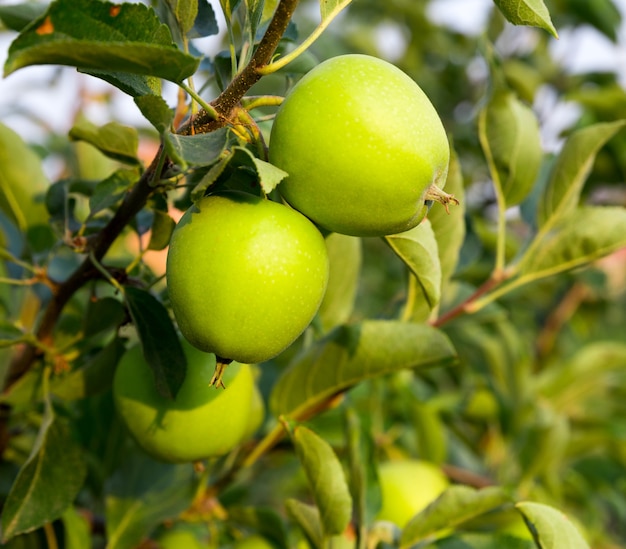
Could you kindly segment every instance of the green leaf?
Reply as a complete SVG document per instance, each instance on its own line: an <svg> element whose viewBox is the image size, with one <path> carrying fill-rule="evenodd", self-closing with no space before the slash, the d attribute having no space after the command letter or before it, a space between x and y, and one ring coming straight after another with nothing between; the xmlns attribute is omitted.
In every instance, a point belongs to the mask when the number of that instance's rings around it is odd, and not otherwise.
<svg viewBox="0 0 626 549"><path fill-rule="evenodd" d="M425 509L409 521L402 532L400 548L408 548L425 539L440 536L450 530L450 529L510 502L510 498L501 488L491 487L478 490L467 486L455 485L450 487L436 500Z"/></svg>
<svg viewBox="0 0 626 549"><path fill-rule="evenodd" d="M271 508L265 507L235 507L229 506L227 510L229 521L246 526L270 540L280 549L289 549L288 536L283 519L280 514Z"/></svg>
<svg viewBox="0 0 626 549"><path fill-rule="evenodd" d="M341 463L330 445L313 431L301 425L295 428L291 436L299 459L302 464L309 482L318 509L323 530L326 536L342 534L347 527L352 515L352 500Z"/></svg>
<svg viewBox="0 0 626 549"><path fill-rule="evenodd" d="M49 7L47 12L22 32L10 46L4 69L5 76L25 66L40 64L68 65L84 70L122 72L153 76L176 82L180 82L195 72L199 64L199 60L179 50L173 43L169 29L161 23L153 10L141 4L116 4L94 0L56 0Z"/></svg>
<svg viewBox="0 0 626 549"><path fill-rule="evenodd" d="M47 8L47 4L32 2L24 2L26 3L5 5L0 6L0 20L9 30L20 31L34 20L43 14Z"/></svg>
<svg viewBox="0 0 626 549"><path fill-rule="evenodd" d="M495 93L479 116L479 134L482 147L489 164L493 181L508 208L521 203L531 191L538 174L543 154L538 123L534 112L519 100L512 92L503 90Z"/></svg>
<svg viewBox="0 0 626 549"><path fill-rule="evenodd" d="M198 0L198 13L193 27L188 34L189 38L200 38L215 35L219 33L219 30L215 13L211 4L206 0Z"/></svg>
<svg viewBox="0 0 626 549"><path fill-rule="evenodd" d="M442 207L435 207L430 209L427 215L436 238L442 275L442 291L454 272L459 259L459 255L465 236L465 194L460 162L453 148L451 148L451 155L445 188L446 192L452 194L459 200L460 204L450 209L450 214Z"/></svg>
<svg viewBox="0 0 626 549"><path fill-rule="evenodd" d="M48 213L44 203L44 199L49 183L42 169L40 158L24 142L19 135L6 126L0 124L0 178L0 209L19 230L24 232L31 227L47 223Z"/></svg>
<svg viewBox="0 0 626 549"><path fill-rule="evenodd" d="M290 517L302 530L315 549L322 549L324 541L324 535L321 522L320 515L318 508L314 506L306 504L294 499L290 498L285 501L286 512Z"/></svg>
<svg viewBox="0 0 626 549"><path fill-rule="evenodd" d="M421 368L452 364L456 359L455 351L444 333L427 325L381 320L369 320L358 324L338 327L321 340L313 344L298 355L280 377L273 389L270 399L270 407L276 415L285 414L299 419L309 411L322 404L334 395L362 381L408 368Z"/></svg>
<svg viewBox="0 0 626 549"><path fill-rule="evenodd" d="M193 28L198 12L198 0L167 0L173 10L182 33L185 35Z"/></svg>
<svg viewBox="0 0 626 549"><path fill-rule="evenodd" d="M510 534L506 534L489 532L490 533L470 533L451 536L443 539L434 544L428 545L423 549L538 549L534 542L527 539L523 539Z"/></svg>
<svg viewBox="0 0 626 549"><path fill-rule="evenodd" d="M174 398L185 378L186 370L186 358L171 319L166 308L149 292L135 287L127 286L124 291L126 300L132 320L137 329L145 358L152 369L155 376L155 384L159 393L166 398Z"/></svg>
<svg viewBox="0 0 626 549"><path fill-rule="evenodd" d="M67 426L53 415L52 409L48 402L41 427L31 453L19 472L4 503L1 520L3 542L19 534L31 531L59 518L73 502L83 483L86 473L86 465L81 448L75 443Z"/></svg>
<svg viewBox="0 0 626 549"><path fill-rule="evenodd" d="M78 71L101 79L111 84L132 97L137 98L144 96L152 96L160 98L161 88L161 80L154 77L129 73L94 69L90 70L84 69Z"/></svg>
<svg viewBox="0 0 626 549"><path fill-rule="evenodd" d="M589 549L590 547L577 529L562 512L547 505L533 502L521 502L516 504L517 509L521 512L526 522L534 531L542 549L560 549L566 547L569 549Z"/></svg>
<svg viewBox="0 0 626 549"><path fill-rule="evenodd" d="M349 4L350 4L351 0L320 0L320 11L322 22L326 22L328 20L332 20L342 10Z"/></svg>
<svg viewBox="0 0 626 549"><path fill-rule="evenodd" d="M148 249L153 250L163 250L168 246L172 233L176 225L176 223L168 213L157 210L155 210L151 231L150 240L148 245Z"/></svg>
<svg viewBox="0 0 626 549"><path fill-rule="evenodd" d="M73 140L78 141L84 141L92 145L99 150L106 156L115 160L130 164L140 164L137 153L139 139L137 130L133 128L114 122L110 122L101 127L99 127L85 119L82 119L72 127L69 133L69 137Z"/></svg>
<svg viewBox="0 0 626 549"><path fill-rule="evenodd" d="M362 259L362 247L360 238L334 233L330 233L325 239L329 260L329 278L325 295L318 311L318 316L324 331L328 331L338 325L347 322L352 313L357 293Z"/></svg>
<svg viewBox="0 0 626 549"><path fill-rule="evenodd" d="M93 217L100 212L114 206L123 199L129 189L137 180L139 176L138 171L125 169L116 171L108 177L97 184L91 196L89 197L90 217Z"/></svg>
<svg viewBox="0 0 626 549"><path fill-rule="evenodd" d="M55 377L51 383L51 393L64 400L68 401L81 399L101 393L109 389L112 384L115 367L125 350L124 340L116 337L99 352L78 369L73 371L68 374Z"/></svg>
<svg viewBox="0 0 626 549"><path fill-rule="evenodd" d="M585 206L572 211L557 222L551 231L541 240L540 244L531 248L521 263L521 274L535 279L549 276L581 266L611 253L626 246L626 209L617 207Z"/></svg>
<svg viewBox="0 0 626 549"><path fill-rule="evenodd" d="M107 549L125 549L136 546L162 521L176 517L191 504L195 491L194 473L191 464L174 465L157 462L143 455L131 454L131 459L126 460L105 483L105 510L107 537Z"/></svg>
<svg viewBox="0 0 626 549"><path fill-rule="evenodd" d="M213 132L191 136L181 135L167 132L163 135L166 152L175 162L183 167L190 166L196 167L205 166L209 166L216 162L220 157L226 145L228 134L228 129L221 129Z"/></svg>
<svg viewBox="0 0 626 549"><path fill-rule="evenodd" d="M441 296L441 284L442 276L437 243L432 227L428 219L424 219L421 223L409 231L385 237L385 241L407 266L415 277L418 283L423 297L431 310L439 303Z"/></svg>
<svg viewBox="0 0 626 549"><path fill-rule="evenodd" d="M246 165L252 168L256 172L260 184L265 194L271 193L276 187L288 174L281 169L254 156L248 149L241 147L233 147L233 158L240 162L242 165Z"/></svg>
<svg viewBox="0 0 626 549"><path fill-rule="evenodd" d="M494 2L508 21L515 25L527 25L542 28L550 33L556 38L558 38L557 32L551 20L550 14L543 0L494 0Z"/></svg>
<svg viewBox="0 0 626 549"><path fill-rule="evenodd" d="M248 31L250 37L255 38L259 26L262 18L264 6L264 0L243 0L246 6Z"/></svg>
<svg viewBox="0 0 626 549"><path fill-rule="evenodd" d="M549 223L553 223L559 218L573 211L578 204L584 183L592 168L596 155L602 146L626 125L626 119L608 123L599 123L574 132L567 140L554 166L549 180L539 204L537 220L540 227Z"/></svg>
<svg viewBox="0 0 626 549"><path fill-rule="evenodd" d="M174 118L174 113L164 99L158 95L145 94L134 98L135 102L142 114L157 130L162 136L172 129L172 125Z"/></svg>

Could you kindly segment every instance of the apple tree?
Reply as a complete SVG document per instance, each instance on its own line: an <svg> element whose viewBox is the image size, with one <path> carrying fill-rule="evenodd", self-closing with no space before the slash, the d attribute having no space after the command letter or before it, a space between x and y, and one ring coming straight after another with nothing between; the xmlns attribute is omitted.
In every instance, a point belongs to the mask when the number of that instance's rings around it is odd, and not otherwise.
<svg viewBox="0 0 626 549"><path fill-rule="evenodd" d="M485 2L484 20L472 31L460 29L472 10L461 2L441 20L447 2L420 0L158 0L116 3L99 0L55 0L0 4L0 37L8 38L1 90L40 64L55 69L43 89L23 89L20 103L0 112L0 544L10 548L392 548L614 548L626 545L626 186L626 91L615 67L571 70L572 51L559 54L559 35L570 47L590 33L605 44L620 44L621 13L613 0L497 0ZM48 122L59 106L32 96L49 93L69 79L59 96L69 103L61 125Z"/></svg>

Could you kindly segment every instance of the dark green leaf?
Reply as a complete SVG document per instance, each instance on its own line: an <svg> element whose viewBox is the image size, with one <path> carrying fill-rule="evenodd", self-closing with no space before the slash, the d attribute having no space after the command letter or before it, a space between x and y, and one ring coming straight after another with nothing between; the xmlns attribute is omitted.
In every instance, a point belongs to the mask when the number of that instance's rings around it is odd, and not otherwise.
<svg viewBox="0 0 626 549"><path fill-rule="evenodd" d="M191 504L195 490L193 467L189 464L174 465L157 462L146 457L142 455L131 455L131 459L126 460L105 483L106 522L108 549L125 549L138 546L148 533L164 520L174 518Z"/></svg>
<svg viewBox="0 0 626 549"><path fill-rule="evenodd" d="M111 387L115 370L115 366L125 351L125 345L123 339L115 338L83 366L65 375L61 375L54 378L51 384L51 392L60 398L66 400L76 400L102 393Z"/></svg>
<svg viewBox="0 0 626 549"><path fill-rule="evenodd" d="M533 247L521 263L521 274L536 279L551 276L586 264L626 246L626 209L617 207L586 206L572 211L557 221L550 233L542 239L540 245Z"/></svg>
<svg viewBox="0 0 626 549"><path fill-rule="evenodd" d="M172 233L176 224L174 220L165 212L155 210L154 214L149 244L148 245L148 249L153 250L163 250L168 246Z"/></svg>
<svg viewBox="0 0 626 549"><path fill-rule="evenodd" d="M288 174L279 168L254 156L249 150L242 147L233 147L233 158L237 161L252 168L256 173L261 187L266 194L271 193L274 189Z"/></svg>
<svg viewBox="0 0 626 549"><path fill-rule="evenodd" d="M206 0L198 0L198 13L193 27L188 34L189 38L198 38L210 36L218 34L219 30L214 10L211 4Z"/></svg>
<svg viewBox="0 0 626 549"><path fill-rule="evenodd" d="M136 182L139 176L137 170L118 170L105 179L98 183L89 199L90 215L92 217L104 210L112 207L122 200L131 186Z"/></svg>
<svg viewBox="0 0 626 549"><path fill-rule="evenodd" d="M495 533L468 533L464 534L451 536L441 540L436 543L428 545L423 549L538 549L533 541L507 534Z"/></svg>
<svg viewBox="0 0 626 549"><path fill-rule="evenodd" d="M576 528L572 523L562 512L547 505L533 502L521 502L516 504L517 509L521 512L526 521L536 533L537 538L542 549L561 549L567 547L567 549L589 549L590 547Z"/></svg>
<svg viewBox="0 0 626 549"><path fill-rule="evenodd" d="M174 398L185 378L186 370L186 359L177 334L167 310L152 294L147 291L133 287L127 286L125 290L125 296L131 317L137 329L145 358L152 369L155 376L155 384L159 393L167 398Z"/></svg>
<svg viewBox="0 0 626 549"><path fill-rule="evenodd" d="M218 160L227 142L228 130L221 129L213 132L191 136L178 135L168 132L163 135L165 145L165 149L168 154L175 162L183 167L188 166L210 166Z"/></svg>
<svg viewBox="0 0 626 549"><path fill-rule="evenodd" d="M432 537L436 537L448 532L450 528L461 524L510 502L510 498L501 488L493 487L477 490L468 486L454 485L447 489L441 496L415 517L406 525L402 533L400 547L405 548L411 547L418 542Z"/></svg>
<svg viewBox="0 0 626 549"><path fill-rule="evenodd" d="M116 4L94 0L57 0L49 6L48 11L19 35L11 45L4 69L5 76L23 67L38 64L68 65L84 70L91 70L132 73L158 77L175 82L180 82L194 73L198 66L199 60L181 51L173 44L169 29L161 23L153 10L142 4Z"/></svg>
<svg viewBox="0 0 626 549"><path fill-rule="evenodd" d="M164 134L172 129L172 123L174 119L174 112L160 95L152 95L147 94L135 97L135 102L145 118L155 127L160 134Z"/></svg>
<svg viewBox="0 0 626 549"><path fill-rule="evenodd" d="M318 435L311 430L301 424L294 429L292 437L296 452L303 466L318 509L323 530L326 536L338 535L344 532L352 515L352 500L341 463L330 445Z"/></svg>
<svg viewBox="0 0 626 549"><path fill-rule="evenodd" d="M15 224L17 228L24 232L31 227L47 223L48 215L44 202L49 183L42 169L40 159L24 142L17 133L6 126L0 124L0 178L0 210Z"/></svg>
<svg viewBox="0 0 626 549"><path fill-rule="evenodd" d="M33 530L60 517L71 504L81 488L86 472L86 467L82 451L74 441L68 428L60 419L55 418L48 404L35 444L29 457L22 467L5 501L1 518L3 542L19 534Z"/></svg>
<svg viewBox="0 0 626 549"><path fill-rule="evenodd" d="M531 191L538 174L543 154L538 123L533 111L519 100L511 91L497 91L479 115L479 133L482 147L489 164L493 181L504 199L507 208L521 203Z"/></svg>
<svg viewBox="0 0 626 549"><path fill-rule="evenodd" d="M161 88L161 80L154 77L136 74L103 70L88 70L84 69L79 71L99 78L111 84L132 97L137 98L144 96L154 96L160 98Z"/></svg>
<svg viewBox="0 0 626 549"><path fill-rule="evenodd" d="M286 510L291 519L300 527L315 549L322 549L324 540L324 536L318 508L290 498L286 500L285 504Z"/></svg>
<svg viewBox="0 0 626 549"><path fill-rule="evenodd" d="M386 242L408 267L417 281L423 297L431 310L438 304L441 297L441 287L442 275L437 242L429 220L425 218L421 223L409 231L385 237Z"/></svg>
<svg viewBox="0 0 626 549"><path fill-rule="evenodd" d="M550 14L543 0L493 0L508 21L516 25L528 25L542 28L547 31L555 37L559 37L551 19Z"/></svg>
<svg viewBox="0 0 626 549"><path fill-rule="evenodd" d="M0 6L0 20L8 29L20 31L34 20L40 16L45 12L47 5L42 3L28 2L18 4L13 4Z"/></svg>
<svg viewBox="0 0 626 549"><path fill-rule="evenodd" d="M368 320L358 324L338 327L321 340L306 349L296 357L279 379L272 392L270 402L271 409L276 415L285 414L298 418L325 402L334 395L349 388L358 382L387 374L407 368L421 368L453 364L456 359L455 351L446 336L436 329L426 325L391 321Z"/></svg>
<svg viewBox="0 0 626 549"><path fill-rule="evenodd" d="M83 334L85 338L107 331L111 331L117 328L123 322L126 317L126 312L122 302L110 296L90 301L88 305L83 328Z"/></svg>
<svg viewBox="0 0 626 549"><path fill-rule="evenodd" d="M357 293L361 268L362 252L361 240L359 238L331 232L325 239L328 252L330 269L326 292L319 309L318 314L323 330L327 331L340 324L347 322L352 313Z"/></svg>
<svg viewBox="0 0 626 549"><path fill-rule="evenodd" d="M85 119L82 119L72 127L69 133L70 138L77 141L84 141L92 145L99 150L106 156L118 161L130 164L139 164L137 153L138 144L139 140L137 130L133 128L114 122L110 122L101 127L95 125Z"/></svg>
<svg viewBox="0 0 626 549"><path fill-rule="evenodd" d="M278 549L289 549L287 533L283 519L276 511L270 508L262 507L228 507L228 520L250 528L272 541L276 545Z"/></svg>
<svg viewBox="0 0 626 549"><path fill-rule="evenodd" d="M618 41L618 33L622 20L622 16L620 11L612 0L570 0L569 4L569 8L575 15L580 24L593 26L615 43Z"/></svg>
<svg viewBox="0 0 626 549"><path fill-rule="evenodd" d="M597 154L601 147L626 125L625 119L614 122L596 124L577 131L568 138L554 166L549 180L539 205L537 220L540 227L548 223L553 223L559 218L573 211L578 204L582 188L591 170Z"/></svg>

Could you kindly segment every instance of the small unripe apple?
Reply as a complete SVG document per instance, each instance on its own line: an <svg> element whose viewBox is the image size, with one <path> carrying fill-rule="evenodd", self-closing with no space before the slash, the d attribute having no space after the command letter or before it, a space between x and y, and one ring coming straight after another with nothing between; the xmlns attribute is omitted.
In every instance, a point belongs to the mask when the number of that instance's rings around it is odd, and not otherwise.
<svg viewBox="0 0 626 549"><path fill-rule="evenodd" d="M184 340L181 343L187 359L186 377L175 398L169 400L157 391L152 370L144 357L139 345L130 348L123 356L116 369L113 386L114 401L119 415L139 445L154 458L166 462L191 462L224 455L240 444L247 434L253 398L254 382L250 366L246 364L232 363L224 373L224 382L229 386L226 391L218 391L210 385L215 365L215 356L199 351Z"/></svg>
<svg viewBox="0 0 626 549"><path fill-rule="evenodd" d="M425 508L441 494L449 485L448 479L439 467L429 462L411 459L383 462L379 467L379 479L382 495L382 507L376 519L389 521L402 528L407 524L410 519Z"/></svg>
<svg viewBox="0 0 626 549"><path fill-rule="evenodd" d="M355 236L382 236L406 231L418 224L427 212L426 202L436 200L446 203L455 200L438 189L445 184L449 160L449 146L445 130L435 109L420 87L406 74L390 63L370 56L353 54L334 57L325 61L306 74L289 92L277 113L271 132L269 148L270 161L289 174L277 188L288 203L327 230Z"/></svg>
<svg viewBox="0 0 626 549"><path fill-rule="evenodd" d="M273 358L294 342L310 323L318 309L325 291L328 277L328 256L323 237L314 225L300 213L284 205L246 193L230 191L204 197L185 213L173 232L167 258L167 283L173 311L182 335L198 349L216 354L221 359L231 359L246 363L259 363Z"/></svg>

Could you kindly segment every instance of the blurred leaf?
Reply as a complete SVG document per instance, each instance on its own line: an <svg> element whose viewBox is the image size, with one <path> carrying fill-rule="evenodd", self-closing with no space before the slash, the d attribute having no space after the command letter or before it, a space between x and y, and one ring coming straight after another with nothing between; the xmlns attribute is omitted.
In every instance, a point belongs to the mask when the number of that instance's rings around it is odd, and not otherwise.
<svg viewBox="0 0 626 549"><path fill-rule="evenodd" d="M114 4L97 0L56 0L49 7L47 12L29 26L11 43L4 69L5 76L23 67L38 64L68 65L84 70L97 70L111 72L125 72L153 76L176 82L180 82L195 72L199 64L199 60L177 49L173 43L169 29L161 23L153 10L142 4Z"/></svg>
<svg viewBox="0 0 626 549"><path fill-rule="evenodd" d="M569 9L576 14L579 20L583 24L588 24L593 26L615 43L618 41L618 32L622 20L622 16L620 11L612 0L570 0L569 5Z"/></svg>
<svg viewBox="0 0 626 549"><path fill-rule="evenodd" d="M438 410L432 401L423 402L415 401L411 407L411 418L415 427L417 438L417 444L420 449L420 457L428 461L439 464L443 463L448 454L448 445L447 443L448 435L445 423L442 419Z"/></svg>
<svg viewBox="0 0 626 549"><path fill-rule="evenodd" d="M188 34L189 38L200 38L218 34L219 30L214 10L211 4L206 0L198 0L198 12L193 27Z"/></svg>
<svg viewBox="0 0 626 549"><path fill-rule="evenodd" d="M574 132L567 140L554 166L549 180L539 204L537 220L540 227L549 223L553 223L559 218L573 211L578 204L584 183L592 168L596 155L602 146L626 125L625 119L613 122L596 124Z"/></svg>
<svg viewBox="0 0 626 549"><path fill-rule="evenodd" d="M239 4L241 0L220 0L220 4L225 17L228 21L232 18L232 15Z"/></svg>
<svg viewBox="0 0 626 549"><path fill-rule="evenodd" d="M114 122L110 122L100 127L83 118L70 129L69 136L72 140L81 140L91 144L108 157L118 161L130 164L139 164L139 159L137 158L138 138L138 134L136 129Z"/></svg>
<svg viewBox="0 0 626 549"><path fill-rule="evenodd" d="M264 6L264 0L243 0L246 6L247 16L247 22L249 35L254 40L255 37L262 18Z"/></svg>
<svg viewBox="0 0 626 549"><path fill-rule="evenodd" d="M167 0L167 1L176 17L178 24L183 35L186 35L193 27L198 14L198 0Z"/></svg>
<svg viewBox="0 0 626 549"><path fill-rule="evenodd" d="M174 398L184 381L186 372L186 359L176 331L166 308L149 292L135 287L127 286L124 290L126 300L132 320L137 329L141 343L144 356L154 374L157 391L166 398Z"/></svg>
<svg viewBox="0 0 626 549"><path fill-rule="evenodd" d="M64 549L84 549L91 546L91 526L85 516L77 511L74 507L70 507L62 514L62 520L64 528Z"/></svg>
<svg viewBox="0 0 626 549"><path fill-rule="evenodd" d="M550 14L543 0L494 0L494 2L508 21L515 25L528 25L542 28L558 39L558 35L551 20Z"/></svg>
<svg viewBox="0 0 626 549"><path fill-rule="evenodd" d="M153 212L154 216L151 231L150 242L149 240L148 249L153 250L164 250L168 245L176 223L168 213L156 210Z"/></svg>
<svg viewBox="0 0 626 549"><path fill-rule="evenodd" d="M322 22L326 22L327 20L331 20L343 9L350 4L351 0L319 0L320 6L320 10Z"/></svg>
<svg viewBox="0 0 626 549"><path fill-rule="evenodd" d="M19 135L6 126L0 124L0 178L0 210L23 232L34 226L47 223L48 216L44 201L44 197L49 184L41 166L41 162L38 156L24 142Z"/></svg>
<svg viewBox="0 0 626 549"><path fill-rule="evenodd" d="M433 536L438 536L467 521L510 502L510 498L500 487L490 487L479 490L467 486L453 485L443 492L439 498L432 503L425 509L409 521L402 533L400 547L405 548L411 547L418 542Z"/></svg>
<svg viewBox="0 0 626 549"><path fill-rule="evenodd" d="M111 387L116 365L126 349L123 339L117 337L96 354L81 367L65 375L54 377L51 383L51 393L64 400L76 400L88 397L104 392Z"/></svg>
<svg viewBox="0 0 626 549"><path fill-rule="evenodd" d="M427 545L424 549L536 549L537 547L533 541L507 534L488 532L490 533L470 533L451 536L441 540L436 543Z"/></svg>
<svg viewBox="0 0 626 549"><path fill-rule="evenodd" d="M283 519L277 512L270 508L262 507L228 507L228 516L230 521L246 526L270 540L280 549L289 549L287 533Z"/></svg>
<svg viewBox="0 0 626 549"><path fill-rule="evenodd" d="M590 549L590 547L575 527L563 513L547 505L531 502L521 502L516 504L517 509L521 512L526 522L534 531L542 549L560 549L566 547L569 549Z"/></svg>
<svg viewBox="0 0 626 549"><path fill-rule="evenodd" d="M38 435L29 457L20 470L3 506L1 521L3 542L19 534L33 530L59 518L72 503L83 483L86 473L86 465L81 448L75 443L66 424L54 416L51 405L48 403Z"/></svg>
<svg viewBox="0 0 626 549"><path fill-rule="evenodd" d="M415 277L421 290L418 300L423 297L431 310L439 303L441 296L441 268L437 243L431 224L428 219L424 219L421 223L409 231L384 237L385 241L407 266Z"/></svg>
<svg viewBox="0 0 626 549"><path fill-rule="evenodd" d="M452 146L448 172L445 187L445 191L453 195L459 200L460 204L450 209L450 214L442 207L435 207L430 209L426 217L429 220L437 242L437 248L441 267L442 285L443 291L454 272L458 263L460 251L464 241L465 233L465 193L460 162L454 149Z"/></svg>
<svg viewBox="0 0 626 549"><path fill-rule="evenodd" d="M160 95L143 94L134 98L136 104L144 116L157 130L161 135L165 134L172 129L172 123L174 119L174 112Z"/></svg>
<svg viewBox="0 0 626 549"><path fill-rule="evenodd" d="M270 407L276 415L286 414L294 418L299 418L322 404L334 395L349 388L359 382L407 368L422 368L452 364L456 359L455 351L446 336L436 329L426 325L391 321L368 320L358 324L338 327L321 340L313 344L296 357L274 385L270 398Z"/></svg>
<svg viewBox="0 0 626 549"><path fill-rule="evenodd" d="M137 546L162 521L173 518L189 507L195 492L195 484L192 464L173 465L157 462L141 454L131 454L130 459L126 459L123 464L105 483L107 549L126 549Z"/></svg>
<svg viewBox="0 0 626 549"><path fill-rule="evenodd" d="M315 549L322 549L324 537L319 511L317 507L309 505L294 499L288 498L285 503L287 513L296 524L300 527Z"/></svg>
<svg viewBox="0 0 626 549"><path fill-rule="evenodd" d="M108 177L97 184L92 195L89 198L90 218L104 210L114 206L123 199L129 189L138 179L139 175L136 170L122 169L116 171Z"/></svg>
<svg viewBox="0 0 626 549"><path fill-rule="evenodd" d="M342 534L350 522L352 514L352 500L341 463L330 445L316 433L304 426L300 425L293 430L292 437L296 452L303 466L318 509L323 530L326 536Z"/></svg>
<svg viewBox="0 0 626 549"><path fill-rule="evenodd" d="M40 16L46 11L47 5L43 3L31 2L26 2L18 4L0 5L0 20L9 30L20 31L34 20Z"/></svg>
<svg viewBox="0 0 626 549"><path fill-rule="evenodd" d="M533 246L521 264L521 273L536 279L549 276L584 265L594 260L605 256L626 246L626 209L617 207L585 206L572 211L558 220L551 231L543 238L538 246Z"/></svg>
<svg viewBox="0 0 626 549"><path fill-rule="evenodd" d="M85 338L110 330L116 329L122 323L126 317L126 311L122 302L115 298L111 297L104 297L89 302L84 320L83 333Z"/></svg>
<svg viewBox="0 0 626 549"><path fill-rule="evenodd" d="M538 123L533 111L523 103L511 91L497 91L479 115L479 130L480 142L488 162L494 184L504 198L507 208L521 203L531 191L538 175L543 153Z"/></svg>
<svg viewBox="0 0 626 549"><path fill-rule="evenodd" d="M361 268L362 256L362 247L360 238L330 232L325 239L328 252L330 269L326 292L319 309L318 314L323 330L327 331L340 324L346 323L352 314L357 293Z"/></svg>
<svg viewBox="0 0 626 549"><path fill-rule="evenodd" d="M209 166L216 162L220 157L226 145L228 133L228 129L221 129L213 132L191 136L181 135L167 132L163 135L165 149L167 153L175 162L183 167L190 166L198 167L201 166Z"/></svg>

